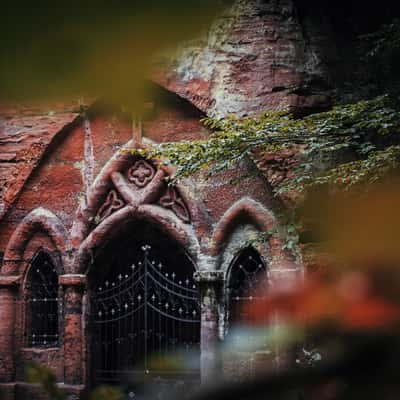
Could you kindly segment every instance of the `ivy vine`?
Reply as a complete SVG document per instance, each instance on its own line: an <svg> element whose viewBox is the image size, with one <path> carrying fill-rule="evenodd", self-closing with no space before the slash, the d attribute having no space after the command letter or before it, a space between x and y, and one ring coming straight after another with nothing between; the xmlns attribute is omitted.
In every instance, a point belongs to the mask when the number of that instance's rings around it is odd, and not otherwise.
<svg viewBox="0 0 400 400"><path fill-rule="evenodd" d="M361 182L374 182L391 170L398 168L400 160L400 118L389 97L384 95L370 100L360 101L356 103L337 106L329 111L297 119L287 112L266 112L256 117L239 118L234 116L218 120L203 118L203 123L214 131L208 139L157 144L151 150L141 153L152 158L161 158L165 164L173 164L176 168L175 178L186 177L206 168L209 177L234 165L244 158L249 157L259 166L262 162L262 154L278 152L287 149L293 150L298 162L291 175L274 188L277 193L295 189L301 191L315 185L328 184L339 186L345 189Z"/></svg>

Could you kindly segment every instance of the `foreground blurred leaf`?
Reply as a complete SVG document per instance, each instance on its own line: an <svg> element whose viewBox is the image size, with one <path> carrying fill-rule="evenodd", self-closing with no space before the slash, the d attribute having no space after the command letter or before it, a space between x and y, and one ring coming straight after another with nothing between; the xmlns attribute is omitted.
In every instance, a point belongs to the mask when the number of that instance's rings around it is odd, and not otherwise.
<svg viewBox="0 0 400 400"><path fill-rule="evenodd" d="M264 300L257 301L246 311L252 315L254 323L264 323L268 321L273 321L277 314L282 319L296 325L307 326L313 328L329 324L341 329L353 331L383 329L399 323L400 317L400 306L374 293L368 286L367 277L348 274L339 280L327 282L320 279L310 279L303 285L297 285L291 289L274 293ZM263 315L264 320L260 321L259 315Z"/></svg>
<svg viewBox="0 0 400 400"><path fill-rule="evenodd" d="M49 394L52 399L58 400L62 400L65 398L65 394L61 391L59 389L56 384L56 377L52 371L47 368L35 363L28 363L25 368L25 372L26 382L34 384L39 384L47 394Z"/></svg>
<svg viewBox="0 0 400 400"><path fill-rule="evenodd" d="M325 264L314 273L302 284L295 283L276 284L271 288L259 288L267 292L247 306L245 311L252 316L252 322L258 324L273 322L277 315L283 320L296 325L311 327L333 326L339 330L358 331L398 329L400 321L400 237L398 231L400 224L400 216L398 209L400 202L400 187L398 179L392 179L369 187L368 191L361 190L331 195L320 191L310 196L304 207L303 214L307 230L314 231L312 236L318 240L315 252L322 252Z"/></svg>
<svg viewBox="0 0 400 400"><path fill-rule="evenodd" d="M90 396L90 400L122 400L124 397L122 391L115 387L108 386L106 385L102 385L93 390L93 391Z"/></svg>
<svg viewBox="0 0 400 400"><path fill-rule="evenodd" d="M148 75L152 58L155 53L192 36L207 25L219 9L221 2L213 0L195 1L185 0L121 1L113 2L97 0L82 3L78 1L60 2L41 1L33 3L29 1L9 3L3 7L0 17L0 100L44 98L82 94L95 96L102 95L129 103L138 103L137 98L143 90L143 78Z"/></svg>
<svg viewBox="0 0 400 400"><path fill-rule="evenodd" d="M383 269L389 269L391 278L400 277L400 236L399 232L400 220L400 215L398 211L400 203L400 182L397 177L378 184L369 185L366 191L361 190L348 193L338 193L332 195L319 191L309 197L304 207L303 213L306 223L311 224L306 228L314 231L314 236L318 238L323 250L327 252L333 258L342 262L335 264L345 271L349 268L353 269L379 269L383 275Z"/></svg>

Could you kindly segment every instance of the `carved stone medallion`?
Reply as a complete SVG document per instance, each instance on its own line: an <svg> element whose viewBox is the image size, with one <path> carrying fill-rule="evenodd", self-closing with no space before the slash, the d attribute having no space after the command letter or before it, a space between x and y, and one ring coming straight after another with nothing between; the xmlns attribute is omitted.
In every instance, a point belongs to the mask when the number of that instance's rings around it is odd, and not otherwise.
<svg viewBox="0 0 400 400"><path fill-rule="evenodd" d="M127 173L127 177L130 182L135 184L138 188L142 188L146 186L153 178L155 174L155 170L149 163L144 160L139 160L134 163L134 165L128 169Z"/></svg>

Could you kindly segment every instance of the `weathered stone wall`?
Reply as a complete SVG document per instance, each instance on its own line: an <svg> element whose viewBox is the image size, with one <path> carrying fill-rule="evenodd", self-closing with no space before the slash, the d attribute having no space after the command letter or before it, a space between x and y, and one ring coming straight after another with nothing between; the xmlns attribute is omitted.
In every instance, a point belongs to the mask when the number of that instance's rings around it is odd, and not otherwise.
<svg viewBox="0 0 400 400"><path fill-rule="evenodd" d="M17 225L30 210L39 206L52 210L64 223L69 230L81 199L85 197L85 189L113 154L133 137L131 121L121 113L100 112L95 108L86 121L77 113L65 113L60 111L53 116L50 105L37 111L32 116L26 117L17 110L4 110L0 118L0 124L3 128L3 133L0 137L0 159L2 190L0 197L0 205L3 211L0 215L0 251L5 251L6 245ZM143 135L155 141L191 139L206 137L209 133L198 120L204 115L197 109L173 94L164 92L158 97L153 99L149 112L143 122ZM88 140L92 149L88 151Z"/></svg>

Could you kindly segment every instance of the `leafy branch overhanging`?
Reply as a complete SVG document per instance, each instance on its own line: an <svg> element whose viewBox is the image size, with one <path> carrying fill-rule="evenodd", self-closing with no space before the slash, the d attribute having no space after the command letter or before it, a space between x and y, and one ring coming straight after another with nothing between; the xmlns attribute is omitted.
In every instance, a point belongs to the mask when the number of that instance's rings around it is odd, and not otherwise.
<svg viewBox="0 0 400 400"><path fill-rule="evenodd" d="M275 188L277 193L292 189L302 191L313 185L330 184L347 188L359 183L373 183L389 171L398 168L400 161L400 117L387 94L373 99L334 107L332 110L297 119L287 112L266 112L257 117L248 117L240 119L234 116L218 120L207 118L203 119L204 124L213 130L213 134L206 140L185 141L155 145L152 150L146 152L146 156L163 159L165 163L172 163L176 168L175 178L185 177L206 168L210 176L234 165L245 157L253 159L256 164L260 164L260 154L275 153L288 149L293 150L298 162L292 173Z"/></svg>

